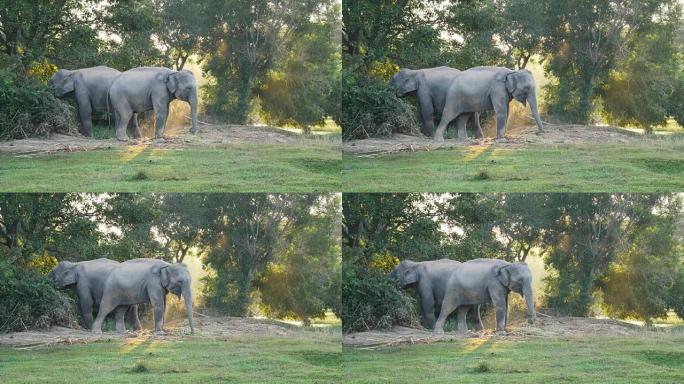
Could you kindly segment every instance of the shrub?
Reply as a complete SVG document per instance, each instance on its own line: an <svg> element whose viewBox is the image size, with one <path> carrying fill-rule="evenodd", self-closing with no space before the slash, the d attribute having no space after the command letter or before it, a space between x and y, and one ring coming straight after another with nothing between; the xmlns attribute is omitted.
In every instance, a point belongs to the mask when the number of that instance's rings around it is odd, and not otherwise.
<svg viewBox="0 0 684 384"><path fill-rule="evenodd" d="M18 270L5 261L0 261L0 295L3 299L0 303L0 333L25 330L37 328L44 328L54 325L73 326L77 324L73 300L63 293L57 290L54 285L47 277L28 270Z"/></svg>
<svg viewBox="0 0 684 384"><path fill-rule="evenodd" d="M336 121L342 128L343 138L347 140L389 135L396 132L412 134L418 134L420 130L417 119L416 107L406 100L398 98L387 82L377 77L363 74L357 74L353 68L349 69L345 68L342 75L342 112Z"/></svg>
<svg viewBox="0 0 684 384"><path fill-rule="evenodd" d="M343 269L342 298L343 297L341 318L343 326L343 332L363 331L375 329L386 329L396 325L412 327L420 327L420 322L415 307L415 299L397 287L395 282L391 281L388 276L374 268L359 267L358 263L347 259L344 260Z"/></svg>
<svg viewBox="0 0 684 384"><path fill-rule="evenodd" d="M26 73L21 63L6 57L0 57L0 139L4 140L24 138L34 136L43 136L54 133L73 134L77 132L77 127L74 108L67 103L55 97L50 89L36 77Z"/></svg>

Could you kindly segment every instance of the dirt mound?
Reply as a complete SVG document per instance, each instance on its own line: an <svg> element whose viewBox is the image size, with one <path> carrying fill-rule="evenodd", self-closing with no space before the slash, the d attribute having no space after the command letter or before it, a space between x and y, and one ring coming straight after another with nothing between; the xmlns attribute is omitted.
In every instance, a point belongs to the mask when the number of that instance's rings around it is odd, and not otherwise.
<svg viewBox="0 0 684 384"><path fill-rule="evenodd" d="M573 125L546 124L544 133L538 134L536 126L528 126L512 129L507 132L507 139L502 142L497 142L492 138L477 139L471 138L466 140L448 139L443 143L439 144L433 142L431 138L396 134L390 137L383 137L348 141L343 143L343 153L348 155L373 156L402 152L428 151L436 149L446 149L456 147L481 146L488 146L495 145L502 148L521 148L538 145L553 145L594 143L613 144L643 142L647 140L662 140L663 136L658 138L647 136L642 133L618 127Z"/></svg>
<svg viewBox="0 0 684 384"><path fill-rule="evenodd" d="M127 142L121 142L113 138L109 139L96 139L79 136L72 136L57 134L44 138L33 138L0 142L0 153L4 152L20 156L32 156L60 152L69 152L142 145L165 149L172 149L188 147L194 147L215 148L224 145L239 143L287 144L300 143L304 141L315 141L317 138L307 137L295 132L279 128L264 126L223 125L210 125L200 127L197 134L191 134L186 131L175 134L171 133L164 139L154 140L149 138L133 139Z"/></svg>
<svg viewBox="0 0 684 384"><path fill-rule="evenodd" d="M428 343L469 338L498 338L511 340L522 340L536 338L584 337L599 336L637 336L649 331L637 325L610 319L585 318L573 317L538 317L534 325L528 325L525 320L509 323L508 332L504 334L496 334L493 329L489 329L461 334L454 332L448 332L443 335L435 335L431 330L399 327L384 331L371 331L347 334L343 335L343 346L350 347L372 349L399 345Z"/></svg>
<svg viewBox="0 0 684 384"><path fill-rule="evenodd" d="M52 327L45 330L20 332L4 334L0 334L0 347L5 346L17 348L33 348L61 344L72 344L85 343L103 340L121 339L133 342L150 339L161 340L175 340L188 336L189 332L187 321L171 321L165 325L165 334L158 334L148 329L137 331L129 331L120 334L116 332L105 332L100 335L93 334L89 330L60 327ZM189 337L197 337L219 339L248 335L273 336L288 336L298 333L298 327L293 325L273 320L245 318L209 317L195 317L195 334Z"/></svg>

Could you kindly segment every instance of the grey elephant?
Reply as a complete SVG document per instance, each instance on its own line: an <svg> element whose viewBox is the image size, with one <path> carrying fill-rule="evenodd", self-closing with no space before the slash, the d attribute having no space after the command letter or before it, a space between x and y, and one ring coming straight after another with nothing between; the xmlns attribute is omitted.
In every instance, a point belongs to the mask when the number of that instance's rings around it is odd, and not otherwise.
<svg viewBox="0 0 684 384"><path fill-rule="evenodd" d="M415 93L420 109L423 134L427 136L432 137L434 133L434 113L442 114L445 104L447 91L452 81L456 75L461 73L461 71L450 67L442 66L441 67L420 69L415 70L403 68L392 77L389 84L395 88L397 97L404 97ZM464 114L463 131L458 132L459 137L465 137L465 129L467 121L472 117L475 125L478 137L483 137L483 133L479 119L479 112Z"/></svg>
<svg viewBox="0 0 684 384"><path fill-rule="evenodd" d="M507 322L508 294L512 291L520 294L525 298L528 311L528 321L531 325L536 320L531 271L525 263L511 263L497 259L475 259L461 264L453 271L447 283L445 295L439 317L436 322L434 332L438 334L443 333L443 327L447 318L455 309L465 305L474 305L492 302L496 309L496 332L505 332ZM458 332L466 332L465 318L458 313Z"/></svg>
<svg viewBox="0 0 684 384"><path fill-rule="evenodd" d="M156 115L155 130L155 138L162 138L164 131L169 111L169 104L174 98L188 102L191 107L192 122L191 133L195 133L197 129L197 111L198 105L196 81L192 72L186 70L176 71L160 67L139 67L124 72L113 81L109 90L109 97L115 114L116 130L117 139L124 141L128 140L125 129L134 114L154 110Z"/></svg>
<svg viewBox="0 0 684 384"><path fill-rule="evenodd" d="M113 269L120 265L118 262L104 258L78 262L61 261L48 275L57 285L61 289L73 287L78 297L80 309L84 324L88 328L92 328L93 322L93 316L92 312L94 306L99 306L102 298L105 281ZM125 331L124 317L129 306L118 306L115 313L117 331L121 332ZM135 329L141 329L137 305L131 306L134 318L134 325Z"/></svg>
<svg viewBox="0 0 684 384"><path fill-rule="evenodd" d="M461 263L450 259L438 259L440 260L416 262L408 260L403 260L390 274L390 278L397 280L400 286L404 289L415 286L420 297L422 317L427 328L432 329L435 325L435 308L441 307L445 294L447 283L452 273ZM464 319L471 306L470 305L459 308L459 314L462 314ZM480 329L484 328L480 315L479 306L477 306L477 318Z"/></svg>
<svg viewBox="0 0 684 384"><path fill-rule="evenodd" d="M443 142L446 128L453 119L458 118L458 129L465 131L465 117L461 114L489 110L494 110L496 115L497 135L497 140L504 140L510 100L515 99L524 105L529 102L530 108L538 127L538 132L543 132L543 124L538 112L536 95L535 82L531 72L525 69L516 71L501 67L475 67L462 72L454 77L447 91L445 105L440 122L434 136L434 141Z"/></svg>
<svg viewBox="0 0 684 384"><path fill-rule="evenodd" d="M104 66L95 67L72 70L61 69L56 72L47 83L55 92L57 96L61 98L69 96L73 96L77 104L81 129L80 130L81 134L88 137L92 137L92 116L94 112L105 112L110 113L112 109L108 102L108 95L109 89L113 81L122 73L118 70ZM135 137L140 137L140 129L137 120L137 116L133 116L128 127L132 132Z"/></svg>
<svg viewBox="0 0 684 384"><path fill-rule="evenodd" d="M94 333L101 333L101 327L106 315L119 306L151 303L154 308L155 331L163 333L166 294L171 293L183 297L191 331L194 332L192 305L191 276L184 263L171 264L161 260L153 259L133 259L120 264L109 275L104 285L104 291L97 316L92 329Z"/></svg>

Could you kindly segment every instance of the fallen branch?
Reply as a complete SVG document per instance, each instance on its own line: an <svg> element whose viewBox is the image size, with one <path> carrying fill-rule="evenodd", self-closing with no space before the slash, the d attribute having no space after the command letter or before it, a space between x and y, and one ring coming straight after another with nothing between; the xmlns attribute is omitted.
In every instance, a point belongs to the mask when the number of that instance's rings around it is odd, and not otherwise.
<svg viewBox="0 0 684 384"><path fill-rule="evenodd" d="M197 120L198 123L205 125L210 125L208 126L214 125L214 124L203 122L204 121ZM188 120L192 120L190 116L184 115L184 119L185 118Z"/></svg>
<svg viewBox="0 0 684 384"><path fill-rule="evenodd" d="M538 312L536 310L536 314L539 315L543 316L544 317L550 318L554 317L540 312Z"/></svg>

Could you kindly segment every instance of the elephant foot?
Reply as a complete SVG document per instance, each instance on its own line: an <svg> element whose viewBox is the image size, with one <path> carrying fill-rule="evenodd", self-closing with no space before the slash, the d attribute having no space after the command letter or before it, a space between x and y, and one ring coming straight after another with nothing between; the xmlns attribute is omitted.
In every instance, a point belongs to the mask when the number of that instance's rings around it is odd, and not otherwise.
<svg viewBox="0 0 684 384"><path fill-rule="evenodd" d="M433 141L436 144L440 144L444 143L444 138L442 137L435 137L434 136Z"/></svg>
<svg viewBox="0 0 684 384"><path fill-rule="evenodd" d="M129 137L126 135L117 135L117 140L124 142L128 142L129 141Z"/></svg>
<svg viewBox="0 0 684 384"><path fill-rule="evenodd" d="M436 329L432 332L436 335L444 335L444 330L442 329Z"/></svg>
<svg viewBox="0 0 684 384"><path fill-rule="evenodd" d="M496 330L495 332L495 336L496 335L502 336L507 335L508 332L505 330Z"/></svg>
<svg viewBox="0 0 684 384"><path fill-rule="evenodd" d="M93 329L92 332L94 334L100 335L102 334L102 330L98 329Z"/></svg>
<svg viewBox="0 0 684 384"><path fill-rule="evenodd" d="M496 143L506 143L509 141L504 137L497 137L495 140Z"/></svg>

